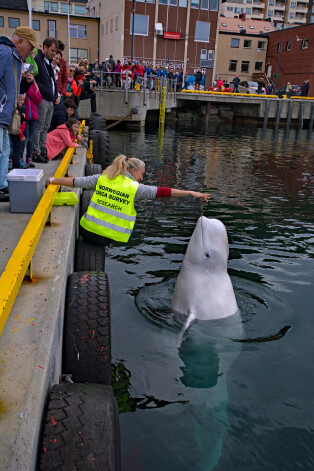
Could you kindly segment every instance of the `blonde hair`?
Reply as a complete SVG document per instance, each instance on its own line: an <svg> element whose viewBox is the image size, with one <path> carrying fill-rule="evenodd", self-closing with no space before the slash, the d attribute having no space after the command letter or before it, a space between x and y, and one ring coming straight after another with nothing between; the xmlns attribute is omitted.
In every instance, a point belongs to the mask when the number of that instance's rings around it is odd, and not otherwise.
<svg viewBox="0 0 314 471"><path fill-rule="evenodd" d="M121 154L115 158L111 165L106 168L103 172L109 179L113 179L120 175L124 175L132 169L140 170L141 167L145 165L143 161L137 158L132 158L128 159L125 155Z"/></svg>

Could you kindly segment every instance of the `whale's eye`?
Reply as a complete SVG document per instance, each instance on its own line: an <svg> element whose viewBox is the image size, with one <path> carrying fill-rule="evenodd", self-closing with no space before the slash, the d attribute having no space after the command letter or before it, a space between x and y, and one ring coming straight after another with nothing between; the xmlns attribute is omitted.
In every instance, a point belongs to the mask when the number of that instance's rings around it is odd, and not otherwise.
<svg viewBox="0 0 314 471"><path fill-rule="evenodd" d="M210 258L210 254L208 253L205 254L206 258Z"/></svg>

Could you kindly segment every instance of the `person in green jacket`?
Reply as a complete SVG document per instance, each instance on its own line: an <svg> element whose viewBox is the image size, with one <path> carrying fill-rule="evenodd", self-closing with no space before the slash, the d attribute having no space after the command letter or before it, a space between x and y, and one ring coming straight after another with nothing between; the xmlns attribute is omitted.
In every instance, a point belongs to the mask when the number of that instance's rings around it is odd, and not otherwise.
<svg viewBox="0 0 314 471"><path fill-rule="evenodd" d="M70 187L95 189L86 213L82 217L80 221L80 233L86 241L103 246L115 241L124 243L128 242L130 236L135 225L136 213L134 202L141 199L149 199L171 197L180 197L191 196L208 202L210 197L209 193L204 193L188 190L183 190L145 185L140 183L143 179L145 172L145 163L137 158L128 158L124 155L118 155L110 166L106 168L102 174L82 177L47 178L46 187L50 184L59 185Z"/></svg>

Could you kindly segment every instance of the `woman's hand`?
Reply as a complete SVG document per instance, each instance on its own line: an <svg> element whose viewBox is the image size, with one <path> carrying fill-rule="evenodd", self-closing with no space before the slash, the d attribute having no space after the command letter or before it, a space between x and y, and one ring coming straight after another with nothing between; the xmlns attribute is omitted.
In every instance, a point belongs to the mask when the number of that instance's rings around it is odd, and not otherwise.
<svg viewBox="0 0 314 471"><path fill-rule="evenodd" d="M191 191L191 196L196 197L194 198L199 198L203 199L207 202L208 202L210 198L210 194L206 193L197 192Z"/></svg>
<svg viewBox="0 0 314 471"><path fill-rule="evenodd" d="M78 143L80 143L84 140L84 136L82 134L78 134L76 138Z"/></svg>

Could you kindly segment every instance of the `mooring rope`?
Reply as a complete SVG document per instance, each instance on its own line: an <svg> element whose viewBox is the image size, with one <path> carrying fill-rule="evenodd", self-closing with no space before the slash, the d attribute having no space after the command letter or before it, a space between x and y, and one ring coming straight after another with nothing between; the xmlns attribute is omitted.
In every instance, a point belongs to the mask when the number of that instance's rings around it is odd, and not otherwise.
<svg viewBox="0 0 314 471"><path fill-rule="evenodd" d="M110 125L106 127L106 130L108 130L117 125L129 117L133 114L134 114L134 111L131 111L129 114L117 121Z"/></svg>

